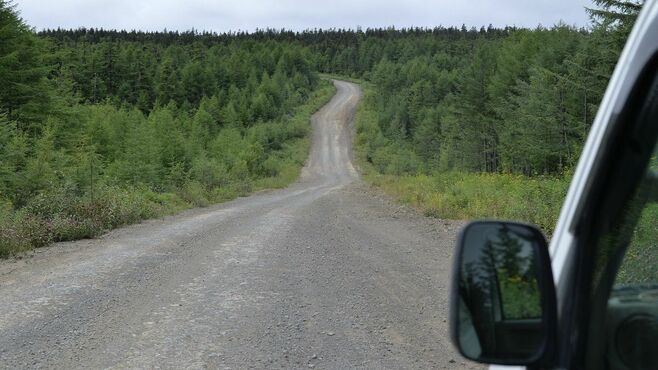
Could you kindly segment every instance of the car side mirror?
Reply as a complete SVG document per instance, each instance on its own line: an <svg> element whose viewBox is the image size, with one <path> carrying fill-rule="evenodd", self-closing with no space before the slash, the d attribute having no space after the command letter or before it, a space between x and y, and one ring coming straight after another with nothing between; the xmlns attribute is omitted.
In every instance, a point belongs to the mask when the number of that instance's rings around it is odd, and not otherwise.
<svg viewBox="0 0 658 370"><path fill-rule="evenodd" d="M471 222L460 233L454 260L450 317L451 335L453 343L464 357L478 362L507 365L546 365L552 361L556 334L556 306L555 289L546 239L538 229L532 226L516 223L492 221Z"/></svg>

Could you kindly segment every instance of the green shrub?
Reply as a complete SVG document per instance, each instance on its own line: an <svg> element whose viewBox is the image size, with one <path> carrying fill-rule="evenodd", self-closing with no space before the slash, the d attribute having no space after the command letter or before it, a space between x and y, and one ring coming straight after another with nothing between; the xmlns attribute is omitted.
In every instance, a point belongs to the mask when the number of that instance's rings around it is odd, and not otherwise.
<svg viewBox="0 0 658 370"><path fill-rule="evenodd" d="M87 238L95 235L95 230L91 230L91 222L79 221L73 218L62 215L55 215L51 222L53 231L53 240L66 241Z"/></svg>
<svg viewBox="0 0 658 370"><path fill-rule="evenodd" d="M6 257L27 250L44 246L49 244L53 241L52 226L49 222L38 216L29 214L23 211L9 215L5 215L0 221L0 255Z"/></svg>
<svg viewBox="0 0 658 370"><path fill-rule="evenodd" d="M180 197L190 204L197 207L203 207L209 205L210 203L207 197L206 191L202 184L197 181L193 180L186 183L180 191L179 193Z"/></svg>

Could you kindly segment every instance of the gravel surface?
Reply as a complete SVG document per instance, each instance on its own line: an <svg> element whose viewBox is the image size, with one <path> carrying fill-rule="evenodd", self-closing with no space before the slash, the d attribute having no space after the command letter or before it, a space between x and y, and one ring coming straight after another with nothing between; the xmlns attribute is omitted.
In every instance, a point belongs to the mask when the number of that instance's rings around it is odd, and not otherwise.
<svg viewBox="0 0 658 370"><path fill-rule="evenodd" d="M453 351L447 333L449 275L454 239L459 222L427 219L361 183L351 161L351 136L355 108L361 94L357 85L336 81L337 95L312 118L314 132L311 156L300 181L288 189L266 192L218 205L111 231L99 239L57 244L34 252L28 258L0 261L0 368L319 368L328 369L357 368L473 368Z"/></svg>

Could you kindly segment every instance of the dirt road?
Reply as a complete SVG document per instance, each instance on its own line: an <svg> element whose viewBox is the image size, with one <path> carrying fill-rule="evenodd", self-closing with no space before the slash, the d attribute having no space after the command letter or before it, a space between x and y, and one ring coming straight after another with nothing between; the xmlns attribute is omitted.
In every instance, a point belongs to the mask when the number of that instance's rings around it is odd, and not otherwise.
<svg viewBox="0 0 658 370"><path fill-rule="evenodd" d="M337 81L338 94L313 117L314 136L311 156L300 181L287 189L269 192L112 231L100 239L58 244L38 251L31 258L0 262L0 368L330 368L452 368L469 367L453 350L447 338L447 323L449 274L456 223L426 219L395 204L360 182L351 160L351 134L354 112L361 93L357 85Z"/></svg>

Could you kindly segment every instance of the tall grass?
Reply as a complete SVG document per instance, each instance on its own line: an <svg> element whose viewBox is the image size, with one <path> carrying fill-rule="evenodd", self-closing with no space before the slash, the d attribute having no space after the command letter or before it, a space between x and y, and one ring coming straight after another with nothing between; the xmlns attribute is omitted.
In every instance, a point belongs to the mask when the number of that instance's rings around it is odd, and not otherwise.
<svg viewBox="0 0 658 370"><path fill-rule="evenodd" d="M521 176L504 174L486 174L455 172L439 173L428 175L406 175L402 176L384 175L371 171L365 174L365 179L403 202L420 209L428 216L449 219L475 219L490 218L516 220L536 224L548 233L552 232L557 220L562 202L567 193L568 181L560 178L529 178Z"/></svg>

